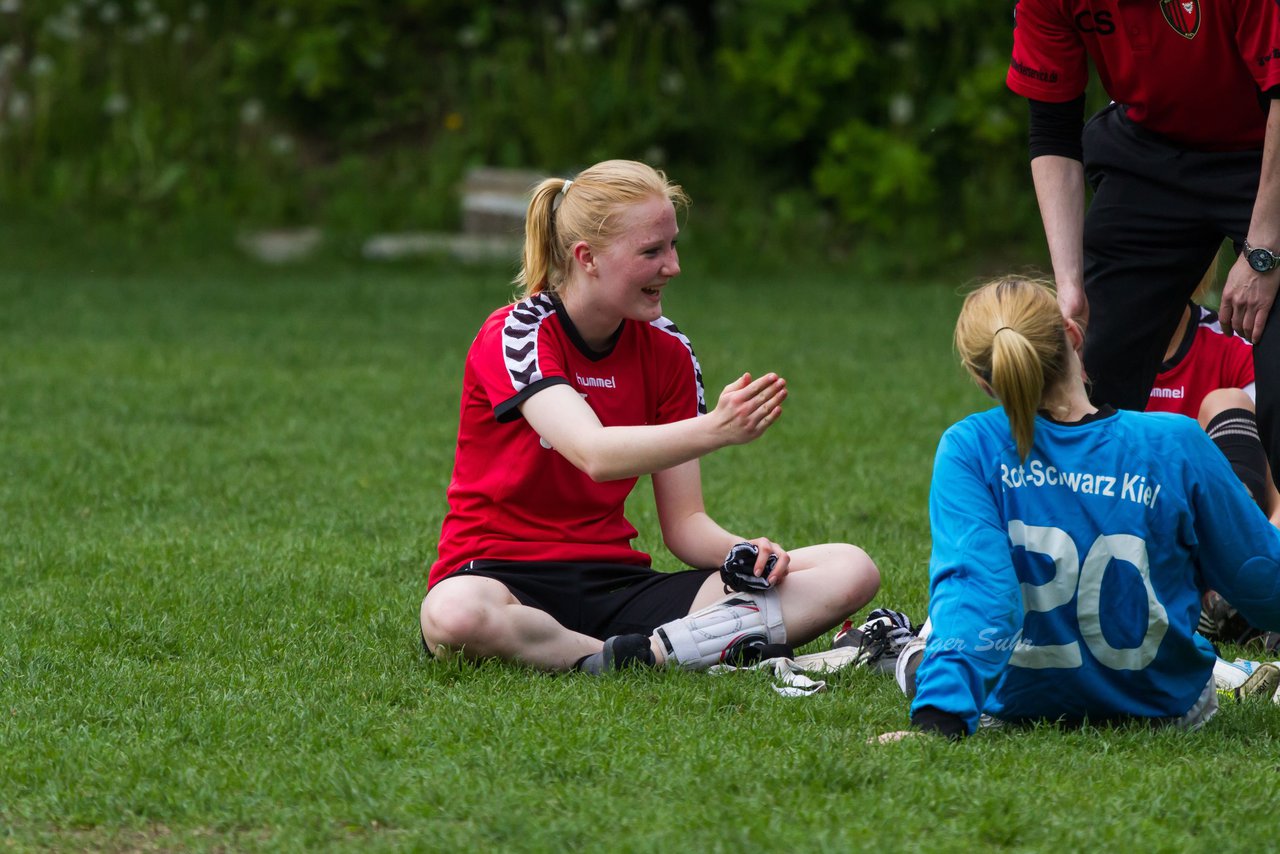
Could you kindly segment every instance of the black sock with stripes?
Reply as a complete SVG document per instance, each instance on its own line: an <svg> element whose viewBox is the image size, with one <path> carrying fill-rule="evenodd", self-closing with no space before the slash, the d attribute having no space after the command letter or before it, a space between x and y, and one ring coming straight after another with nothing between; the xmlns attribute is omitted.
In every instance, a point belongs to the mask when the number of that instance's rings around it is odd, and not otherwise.
<svg viewBox="0 0 1280 854"><path fill-rule="evenodd" d="M1214 417L1205 428L1208 435L1224 454L1241 482L1246 486L1255 502L1265 510L1267 458L1259 437L1256 418L1253 412L1242 408L1224 410Z"/></svg>

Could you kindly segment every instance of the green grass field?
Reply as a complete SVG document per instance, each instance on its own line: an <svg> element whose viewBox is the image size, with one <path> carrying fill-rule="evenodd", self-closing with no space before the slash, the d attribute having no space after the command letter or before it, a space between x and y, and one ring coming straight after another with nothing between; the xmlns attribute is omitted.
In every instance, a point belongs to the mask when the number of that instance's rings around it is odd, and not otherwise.
<svg viewBox="0 0 1280 854"><path fill-rule="evenodd" d="M1204 732L1191 736L1140 729L994 731L957 745L927 738L879 748L866 739L906 723L906 704L890 680L859 671L837 675L818 697L782 699L762 674L637 673L602 679L549 676L502 664L433 663L420 652L415 621L445 504L464 352L484 315L509 296L508 272L429 265L370 267L338 259L273 270L228 257L161 252L158 261L100 238L72 246L9 235L0 245L0 849L26 850L609 850L613 851L1095 849L1122 843L1153 851L1270 849L1280 777L1280 707L1228 706ZM703 463L709 509L730 529L792 545L840 539L864 545L883 569L882 603L923 616L929 543L925 503L934 444L946 425L986 403L957 368L948 338L967 270L940 271L937 282L874 280L827 272L728 276L702 264L671 288L666 308L697 345L711 397L742 370L777 370L791 381L785 419L759 443L723 451ZM659 567L676 567L661 546L647 483L642 482L629 509Z"/></svg>

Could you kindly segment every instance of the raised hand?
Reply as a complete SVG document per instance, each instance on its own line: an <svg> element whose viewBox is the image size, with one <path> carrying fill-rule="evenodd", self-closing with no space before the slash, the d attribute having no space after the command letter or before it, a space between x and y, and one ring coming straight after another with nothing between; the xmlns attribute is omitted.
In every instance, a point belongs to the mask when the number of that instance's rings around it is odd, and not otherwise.
<svg viewBox="0 0 1280 854"><path fill-rule="evenodd" d="M786 380L774 373L768 373L754 381L749 373L745 373L740 377L727 385L722 392L710 417L714 419L718 429L725 438L725 444L744 444L758 438L782 415L781 403L787 398Z"/></svg>

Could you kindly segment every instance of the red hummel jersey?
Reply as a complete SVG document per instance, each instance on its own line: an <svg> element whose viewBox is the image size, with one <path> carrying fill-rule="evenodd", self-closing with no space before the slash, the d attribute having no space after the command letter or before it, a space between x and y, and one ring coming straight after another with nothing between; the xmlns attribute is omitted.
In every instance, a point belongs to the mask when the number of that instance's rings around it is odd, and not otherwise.
<svg viewBox="0 0 1280 854"><path fill-rule="evenodd" d="M1227 336L1221 330L1216 313L1193 304L1191 321L1187 334L1172 359L1163 366L1155 381L1146 411L1181 413L1196 419L1202 401L1207 394L1220 388L1238 388L1246 390L1252 398L1255 379L1251 344L1236 336Z"/></svg>
<svg viewBox="0 0 1280 854"><path fill-rule="evenodd" d="M609 353L595 353L585 345L559 301L547 294L540 294L492 313L475 338L466 359L457 447L437 558L429 573L431 585L471 560L580 561L649 565L649 556L630 547L637 530L622 515L625 501L637 478L597 483L548 446L520 415L518 405L551 384L568 383L586 400L604 426L660 424L689 418L706 411L700 369L688 339L666 317L652 323L625 320Z"/></svg>
<svg viewBox="0 0 1280 854"><path fill-rule="evenodd" d="M1266 116L1258 100L1259 91L1280 85L1280 11L1275 0L1021 0L1016 4L1013 53L1006 84L1019 95L1048 102L1066 102L1084 93L1088 77L1087 58L1091 58L1109 98L1125 107L1127 116L1138 124L1190 149L1210 151L1242 150L1262 147Z"/></svg>

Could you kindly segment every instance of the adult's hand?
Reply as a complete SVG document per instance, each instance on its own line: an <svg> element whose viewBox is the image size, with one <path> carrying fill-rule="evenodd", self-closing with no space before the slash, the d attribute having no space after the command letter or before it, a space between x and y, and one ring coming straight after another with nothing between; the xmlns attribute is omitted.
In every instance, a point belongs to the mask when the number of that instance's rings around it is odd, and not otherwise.
<svg viewBox="0 0 1280 854"><path fill-rule="evenodd" d="M1075 321L1083 331L1087 326L1089 309L1083 286L1076 282L1067 282L1063 281L1057 283L1056 287L1058 304L1064 319Z"/></svg>
<svg viewBox="0 0 1280 854"><path fill-rule="evenodd" d="M1242 254L1232 266L1225 283L1219 310L1219 318L1223 331L1227 334L1238 334L1256 344L1263 333L1280 285L1280 270L1273 270L1269 273L1261 274L1251 268Z"/></svg>

